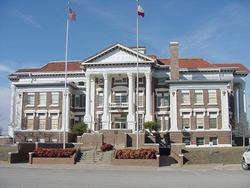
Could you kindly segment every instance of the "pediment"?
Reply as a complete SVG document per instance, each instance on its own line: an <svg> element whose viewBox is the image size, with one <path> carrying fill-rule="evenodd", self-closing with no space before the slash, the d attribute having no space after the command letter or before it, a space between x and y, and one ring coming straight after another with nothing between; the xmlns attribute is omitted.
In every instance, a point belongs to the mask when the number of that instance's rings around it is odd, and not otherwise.
<svg viewBox="0 0 250 188"><path fill-rule="evenodd" d="M112 47L106 49L87 59L82 62L85 64L96 64L119 63L133 63L137 62L137 51L131 49L120 44L118 44L111 46ZM141 62L149 62L149 63L154 61L155 60L141 53L138 53L138 61Z"/></svg>

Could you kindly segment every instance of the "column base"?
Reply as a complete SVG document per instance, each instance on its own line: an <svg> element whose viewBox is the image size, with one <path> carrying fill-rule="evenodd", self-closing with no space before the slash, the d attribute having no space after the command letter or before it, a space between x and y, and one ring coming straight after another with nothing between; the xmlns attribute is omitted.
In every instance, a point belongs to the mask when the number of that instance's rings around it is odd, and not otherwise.
<svg viewBox="0 0 250 188"><path fill-rule="evenodd" d="M153 116L148 114L146 114L145 117L145 122L152 121L153 121Z"/></svg>

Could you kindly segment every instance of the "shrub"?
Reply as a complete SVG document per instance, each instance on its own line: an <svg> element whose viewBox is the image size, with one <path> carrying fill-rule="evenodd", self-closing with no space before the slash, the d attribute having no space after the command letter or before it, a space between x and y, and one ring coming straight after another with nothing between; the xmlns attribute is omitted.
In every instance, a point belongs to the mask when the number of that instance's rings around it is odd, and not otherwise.
<svg viewBox="0 0 250 188"><path fill-rule="evenodd" d="M56 148L58 149L52 148L39 148L33 151L34 153L34 157L69 157L73 156L73 155L76 151L76 149L72 148L60 149Z"/></svg>
<svg viewBox="0 0 250 188"><path fill-rule="evenodd" d="M101 151L106 152L104 151L109 151L113 149L113 145L109 144L103 143L101 147L100 146Z"/></svg>
<svg viewBox="0 0 250 188"><path fill-rule="evenodd" d="M81 122L74 124L71 131L72 131L72 133L77 135L78 136L82 135L83 133L87 132L87 125L85 123Z"/></svg>
<svg viewBox="0 0 250 188"><path fill-rule="evenodd" d="M156 150L151 148L147 149L120 149L116 151L116 153L115 157L118 159L156 159L156 155L158 154Z"/></svg>
<svg viewBox="0 0 250 188"><path fill-rule="evenodd" d="M149 129L150 133L152 130L157 131L158 129L158 123L153 121L149 121L144 123L144 127L145 129Z"/></svg>

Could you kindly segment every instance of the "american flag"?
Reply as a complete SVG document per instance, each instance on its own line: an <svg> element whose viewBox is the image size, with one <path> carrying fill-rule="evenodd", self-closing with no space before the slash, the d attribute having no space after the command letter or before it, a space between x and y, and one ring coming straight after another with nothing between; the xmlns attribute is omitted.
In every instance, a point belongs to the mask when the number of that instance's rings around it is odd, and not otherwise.
<svg viewBox="0 0 250 188"><path fill-rule="evenodd" d="M68 17L70 21L75 21L76 19L76 14L70 7L69 10Z"/></svg>

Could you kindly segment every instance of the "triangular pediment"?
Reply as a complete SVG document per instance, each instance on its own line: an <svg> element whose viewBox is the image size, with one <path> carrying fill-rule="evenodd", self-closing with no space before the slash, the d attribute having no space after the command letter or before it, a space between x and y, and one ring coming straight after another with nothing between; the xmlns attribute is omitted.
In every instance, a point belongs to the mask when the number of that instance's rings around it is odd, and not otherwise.
<svg viewBox="0 0 250 188"><path fill-rule="evenodd" d="M83 61L84 64L94 64L99 63L97 64L118 63L132 63L137 62L137 51L130 48L124 46L120 44L116 44L100 52L95 55L90 57ZM149 63L154 62L154 59L145 55L146 54L138 53L138 61L141 62L147 62Z"/></svg>

